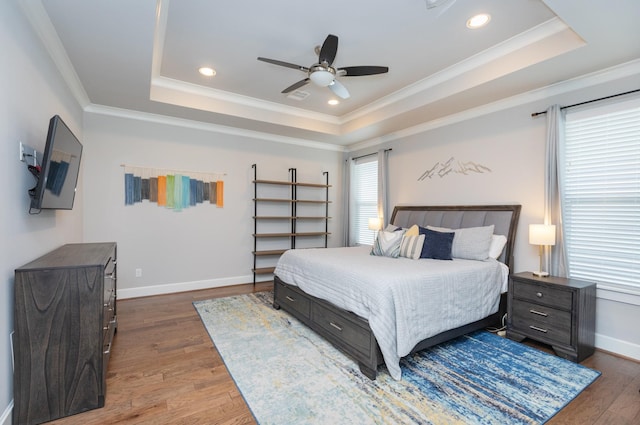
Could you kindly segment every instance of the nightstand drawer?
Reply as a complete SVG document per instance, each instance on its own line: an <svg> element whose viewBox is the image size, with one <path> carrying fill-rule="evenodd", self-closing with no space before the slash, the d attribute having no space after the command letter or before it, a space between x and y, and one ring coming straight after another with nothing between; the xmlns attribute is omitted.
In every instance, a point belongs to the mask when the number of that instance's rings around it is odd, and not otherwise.
<svg viewBox="0 0 640 425"><path fill-rule="evenodd" d="M514 293L513 297L553 307L571 311L573 306L573 292L535 284L531 284L519 281L514 281L513 288Z"/></svg>
<svg viewBox="0 0 640 425"><path fill-rule="evenodd" d="M522 301L513 306L512 313L515 318L520 318L524 320L531 320L546 324L550 326L558 327L562 327L567 329L571 329L571 313L567 311L559 310L533 303Z"/></svg>
<svg viewBox="0 0 640 425"><path fill-rule="evenodd" d="M534 320L530 318L525 318L521 316L514 316L512 320L513 329L517 332L519 332L534 339L553 344L559 344L569 346L571 345L571 329L564 326L557 327L543 321Z"/></svg>
<svg viewBox="0 0 640 425"><path fill-rule="evenodd" d="M526 324L530 322L542 327L546 329L550 328L569 333L571 328L571 313L566 311L559 310L535 304L522 301L513 306L512 312L514 325L519 324ZM527 329L528 325L523 328Z"/></svg>

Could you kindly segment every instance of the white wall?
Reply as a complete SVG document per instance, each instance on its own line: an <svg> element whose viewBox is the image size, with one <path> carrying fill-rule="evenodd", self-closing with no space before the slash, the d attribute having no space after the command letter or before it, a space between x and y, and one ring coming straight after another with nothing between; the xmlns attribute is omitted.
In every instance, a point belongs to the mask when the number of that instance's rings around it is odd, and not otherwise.
<svg viewBox="0 0 640 425"><path fill-rule="evenodd" d="M331 215L329 246L340 245L341 226L339 220L342 152L309 148L220 133L213 129L168 125L86 112L84 145L85 219L84 235L86 241L114 241L118 243L118 281L120 298L252 282L253 251L253 173L252 164L257 164L258 179L288 181L288 168L296 168L298 181L324 183L323 171L329 171ZM124 170L120 164L205 172L225 172L224 208L206 204L175 212L146 201L129 206L124 205ZM134 271L142 268L142 277L136 277Z"/></svg>
<svg viewBox="0 0 640 425"><path fill-rule="evenodd" d="M515 247L515 272L538 270L538 248L528 244L528 224L542 223L544 207L544 168L546 121L544 116L532 118L531 113L544 110L551 104L567 105L637 89L640 82L640 74L624 77L519 106L405 137L384 145L392 149L389 158L391 204L437 205L504 204L516 203L522 206ZM640 330L636 325L640 320L640 294L620 293L599 289L596 310L596 347L640 360ZM457 162L471 161L488 167L492 172L463 174L452 172L443 177L436 176L419 181L424 172L439 162L445 162L455 157L453 170L457 168ZM350 153L354 156L368 153L381 148L379 146ZM606 76L600 76L596 81L607 80Z"/></svg>
<svg viewBox="0 0 640 425"><path fill-rule="evenodd" d="M25 19L16 1L0 2L0 43L3 59L0 69L0 157L3 162L0 173L3 182L3 204L0 223L0 271L2 278L0 289L0 424L9 424L11 419L12 394L12 365L10 345L10 335L13 331L14 269L63 244L82 241L82 196L77 197L73 211L44 211L38 215L28 215L29 203L27 190L34 186L35 180L27 170L26 165L18 160L19 140L43 152L49 119L55 114L59 114L77 136L82 140L82 112L67 90L60 76ZM81 175L79 185L83 185Z"/></svg>

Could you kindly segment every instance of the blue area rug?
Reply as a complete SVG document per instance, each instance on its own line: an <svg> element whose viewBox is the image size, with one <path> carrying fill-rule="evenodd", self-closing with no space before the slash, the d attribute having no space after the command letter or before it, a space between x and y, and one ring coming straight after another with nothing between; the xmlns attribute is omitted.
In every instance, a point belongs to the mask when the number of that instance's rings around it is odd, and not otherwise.
<svg viewBox="0 0 640 425"><path fill-rule="evenodd" d="M272 309L272 294L268 292L195 302L195 306L220 355L259 424L540 424L546 422L597 378L601 373L486 332L476 332L407 357L401 361L402 381L394 381L383 366L379 367L378 379L372 382L361 374L356 363L301 323L284 312Z"/></svg>

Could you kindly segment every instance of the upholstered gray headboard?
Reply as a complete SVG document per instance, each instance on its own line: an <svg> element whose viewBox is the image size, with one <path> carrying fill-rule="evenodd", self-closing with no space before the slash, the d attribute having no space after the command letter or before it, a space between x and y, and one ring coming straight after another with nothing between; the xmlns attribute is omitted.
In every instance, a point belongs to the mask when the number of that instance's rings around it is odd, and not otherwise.
<svg viewBox="0 0 640 425"><path fill-rule="evenodd" d="M504 263L513 271L513 250L521 205L477 205L475 206L395 206L390 223L402 227L409 227L416 224L425 228L427 225L454 229L494 225L494 234L507 236L507 244L498 260Z"/></svg>

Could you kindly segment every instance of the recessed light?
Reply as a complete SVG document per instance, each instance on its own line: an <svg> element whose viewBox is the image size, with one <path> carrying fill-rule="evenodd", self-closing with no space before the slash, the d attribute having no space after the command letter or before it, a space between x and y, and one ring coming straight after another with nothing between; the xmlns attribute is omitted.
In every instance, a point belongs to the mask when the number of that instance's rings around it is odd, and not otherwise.
<svg viewBox="0 0 640 425"><path fill-rule="evenodd" d="M328 101L328 104L334 106L334 105L338 105L339 103L340 102L336 99L332 99Z"/></svg>
<svg viewBox="0 0 640 425"><path fill-rule="evenodd" d="M489 14L483 13L479 14L472 17L467 20L466 26L471 29L475 29L480 28L486 25L490 21L491 17Z"/></svg>
<svg viewBox="0 0 640 425"><path fill-rule="evenodd" d="M200 74L205 75L203 76L211 77L216 75L216 71L212 68L208 67L200 67L199 70Z"/></svg>

